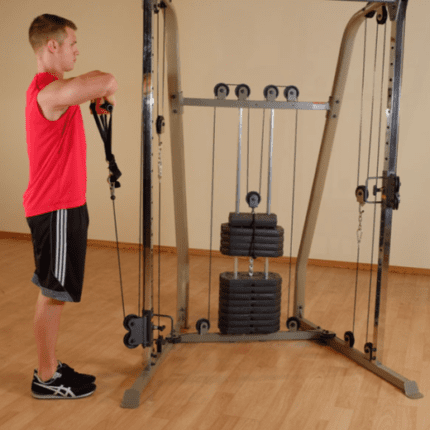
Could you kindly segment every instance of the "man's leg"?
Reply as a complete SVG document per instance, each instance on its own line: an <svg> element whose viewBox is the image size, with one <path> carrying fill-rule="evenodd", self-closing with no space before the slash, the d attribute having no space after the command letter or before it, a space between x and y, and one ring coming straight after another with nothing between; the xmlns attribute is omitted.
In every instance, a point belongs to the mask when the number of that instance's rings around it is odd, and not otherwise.
<svg viewBox="0 0 430 430"><path fill-rule="evenodd" d="M56 357L56 346L60 322L61 313L64 307L64 302L59 301L43 296L41 291L37 300L34 323L34 333L35 335L39 362L38 373L39 378L43 381L49 380L54 374L57 368L58 364Z"/></svg>

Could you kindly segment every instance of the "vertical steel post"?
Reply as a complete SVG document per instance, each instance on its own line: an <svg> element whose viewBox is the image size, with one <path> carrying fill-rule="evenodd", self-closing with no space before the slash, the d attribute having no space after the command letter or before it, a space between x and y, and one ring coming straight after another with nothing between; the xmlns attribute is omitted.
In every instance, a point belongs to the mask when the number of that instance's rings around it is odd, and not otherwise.
<svg viewBox="0 0 430 430"><path fill-rule="evenodd" d="M383 355L385 334L388 281L388 273L390 257L392 223L393 209L388 203L387 195L388 179L392 175L396 176L397 172L398 143L399 139L400 104L404 46L405 22L408 0L401 0L397 11L397 15L392 22L392 27L390 47L390 65L388 90L387 125L383 178L380 232L377 285L376 289L373 346L375 350L373 355L379 362L383 362Z"/></svg>
<svg viewBox="0 0 430 430"><path fill-rule="evenodd" d="M167 78L169 101L169 108L172 166L176 240L177 254L177 320L176 329L188 329L189 303L189 246L187 212L184 136L183 129L183 115L179 48L178 26L176 13L171 2L165 2L166 36Z"/></svg>
<svg viewBox="0 0 430 430"><path fill-rule="evenodd" d="M328 111L312 188L304 227L296 265L296 274L294 315L299 318L304 318L305 298L305 290L307 270L307 266L321 203L335 136L347 80L354 44L358 31L369 12L376 10L381 7L381 4L375 3L370 3L354 15L349 22L345 30L340 48L339 57L330 100L330 111Z"/></svg>
<svg viewBox="0 0 430 430"><path fill-rule="evenodd" d="M152 71L153 43L152 34L153 0L143 0L144 17L143 40L143 71L142 92L141 141L143 158L141 161L143 164L143 182L142 186L143 216L142 222L143 242L143 310L150 311L153 307L152 299L153 275L153 254L152 231L152 126L152 121L154 98L153 100ZM150 361L151 347L145 350L149 363Z"/></svg>

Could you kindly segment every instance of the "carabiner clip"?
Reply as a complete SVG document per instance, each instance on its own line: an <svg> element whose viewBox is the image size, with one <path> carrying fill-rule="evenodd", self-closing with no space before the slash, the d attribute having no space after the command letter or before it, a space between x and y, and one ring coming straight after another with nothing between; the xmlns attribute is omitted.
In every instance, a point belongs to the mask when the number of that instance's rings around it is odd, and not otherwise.
<svg viewBox="0 0 430 430"><path fill-rule="evenodd" d="M112 175L113 174L110 174L107 179L107 181L109 185L110 189L111 197L112 200L115 200L115 182L111 182L110 179Z"/></svg>

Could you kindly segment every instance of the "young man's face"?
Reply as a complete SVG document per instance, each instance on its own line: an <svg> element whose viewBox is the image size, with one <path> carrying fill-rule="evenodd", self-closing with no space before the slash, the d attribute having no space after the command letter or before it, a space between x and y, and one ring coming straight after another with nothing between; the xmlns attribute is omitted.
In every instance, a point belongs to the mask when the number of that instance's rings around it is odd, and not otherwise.
<svg viewBox="0 0 430 430"><path fill-rule="evenodd" d="M67 33L67 37L64 42L62 46L60 47L58 52L59 56L58 58L61 63L61 68L65 71L69 71L73 70L79 52L77 48L77 44L76 35L74 30L68 27L65 28Z"/></svg>

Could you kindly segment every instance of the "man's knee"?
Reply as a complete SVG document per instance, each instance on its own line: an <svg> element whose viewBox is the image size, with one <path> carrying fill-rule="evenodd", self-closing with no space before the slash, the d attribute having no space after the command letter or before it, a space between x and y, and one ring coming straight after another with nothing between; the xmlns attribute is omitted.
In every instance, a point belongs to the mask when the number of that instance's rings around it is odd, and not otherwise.
<svg viewBox="0 0 430 430"><path fill-rule="evenodd" d="M60 301L43 295L41 291L39 297L39 298L44 304L52 306L62 306L66 303L64 301Z"/></svg>
<svg viewBox="0 0 430 430"><path fill-rule="evenodd" d="M59 306L64 306L65 304L65 302L64 301L60 301L55 299L49 298L49 303L47 304Z"/></svg>

